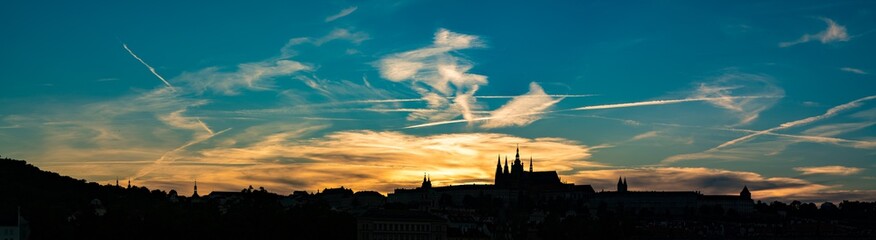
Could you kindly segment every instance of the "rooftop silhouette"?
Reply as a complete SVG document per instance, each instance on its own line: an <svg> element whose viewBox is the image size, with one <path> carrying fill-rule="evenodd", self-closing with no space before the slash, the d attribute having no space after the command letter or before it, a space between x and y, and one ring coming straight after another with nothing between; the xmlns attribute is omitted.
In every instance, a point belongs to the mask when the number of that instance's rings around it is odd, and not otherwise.
<svg viewBox="0 0 876 240"><path fill-rule="evenodd" d="M322 189L316 192L295 191L287 195L273 193L261 187L248 186L239 191L215 191L205 195L180 196L174 191L152 190L138 186L122 187L115 184L100 185L43 171L23 161L8 159L0 159L0 187L7 192L0 201L0 228L14 230L21 239L61 239L69 237L95 239L203 238L220 239L264 239L285 238L304 239L459 238L482 239L526 238L537 239L598 238L646 238L660 236L675 238L712 238L716 237L753 238L790 238L814 236L852 238L874 238L876 203L860 202L823 203L819 205L794 201L790 203L753 201L748 187L744 185L738 195L705 195L695 191L630 191L627 186L635 180L619 177L617 191L595 191L588 185L578 185L559 182L556 173L551 171L533 172L539 161L531 160L529 171L523 171L516 156L510 166L497 166L496 184L478 185L432 186L432 177L426 174L418 187L396 190L387 197L375 191L357 191L343 187ZM197 182L191 185L197 191Z"/></svg>

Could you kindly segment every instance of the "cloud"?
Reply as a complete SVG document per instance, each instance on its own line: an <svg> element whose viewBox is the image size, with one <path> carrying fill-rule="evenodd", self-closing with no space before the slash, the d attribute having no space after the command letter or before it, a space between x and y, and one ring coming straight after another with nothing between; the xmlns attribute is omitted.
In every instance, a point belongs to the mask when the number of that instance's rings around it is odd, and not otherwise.
<svg viewBox="0 0 876 240"><path fill-rule="evenodd" d="M635 141L644 139L651 138L658 136L659 131L649 131L635 136L630 139L631 141Z"/></svg>
<svg viewBox="0 0 876 240"><path fill-rule="evenodd" d="M869 74L869 73L860 69L853 68L849 67L844 67L839 69L842 71L849 72L862 75L865 75Z"/></svg>
<svg viewBox="0 0 876 240"><path fill-rule="evenodd" d="M738 195L745 185L752 191L752 198L760 200L780 199L784 201L801 197L810 198L816 193L828 191L838 186L814 183L800 179L784 177L768 177L754 172L736 171L698 167L650 167L644 168L593 170L582 170L570 177L578 184L592 184L594 188L598 190L602 189L614 191L617 177L626 177L631 191L700 191L705 194L732 195ZM836 201L842 199L832 199L828 194L820 199Z"/></svg>
<svg viewBox="0 0 876 240"><path fill-rule="evenodd" d="M187 109L181 109L159 117L159 119L165 123L173 127L195 131L204 130L206 134L210 135L214 134L212 130L198 118L186 117L182 115Z"/></svg>
<svg viewBox="0 0 876 240"><path fill-rule="evenodd" d="M294 190L313 190L344 185L356 189L389 192L396 188L418 186L424 171L432 176L433 184L440 186L453 184L492 183L497 154L514 155L514 145L519 144L524 158L533 157L535 170L558 170L562 173L583 167L596 167L600 165L588 161L592 149L575 141L561 138L525 138L505 134L479 133L442 134L419 136L390 131L347 131L333 132L317 138L301 138L309 133L325 127L304 125L295 128L306 130L265 132L269 128L247 129L247 133L228 137L232 139L259 139L229 146L218 146L185 153L179 152L173 158L180 161L201 163L204 169L198 170L178 166L174 163L141 178L141 182L149 183L154 180L178 180L181 184L196 176L201 181L223 182L241 187L249 185L264 186L283 192ZM209 163L236 164L232 167L206 165ZM217 190L238 190L233 188Z"/></svg>
<svg viewBox="0 0 876 240"><path fill-rule="evenodd" d="M487 84L487 77L482 75L467 73L473 66L470 62L452 53L453 51L484 46L483 42L476 36L457 33L444 29L440 29L435 33L432 45L414 50L388 55L377 62L378 68L382 77L393 82L408 82L411 88L418 92L431 108L444 110L443 114L425 116L413 114L409 115L409 119L447 120L461 115L467 120L475 119L473 111L480 108L473 96L479 87ZM448 98L454 101L449 103Z"/></svg>
<svg viewBox="0 0 876 240"><path fill-rule="evenodd" d="M125 44L123 44L123 48L128 51L128 53L140 62L149 69L151 73L161 80L168 88L175 91L175 88L163 77L159 74L158 74L156 70L148 64L138 56Z"/></svg>
<svg viewBox="0 0 876 240"><path fill-rule="evenodd" d="M822 17L821 19L828 25L827 29L815 34L805 34L798 39L793 41L787 42L783 42L779 43L779 47L789 47L798 44L809 42L815 40L817 40L824 44L835 42L846 41L851 40L847 33L845 26L840 25L831 19Z"/></svg>
<svg viewBox="0 0 876 240"><path fill-rule="evenodd" d="M543 96L547 96L553 98L579 98L597 96L594 94L540 94L531 96L527 95L519 95L515 96L509 95L488 95L472 96L473 98L478 99L501 99L524 98L542 98ZM428 100L421 98L403 98L401 99L375 99L355 100L342 102L337 104L364 103L388 103L411 102L424 102Z"/></svg>
<svg viewBox="0 0 876 240"><path fill-rule="evenodd" d="M217 67L210 67L194 72L185 72L175 78L180 81L188 83L197 93L203 93L209 91L219 94L228 95L239 95L241 89L256 90L269 90L273 88L273 84L267 80L282 76L288 76L300 71L304 71L311 70L311 67L296 61L288 60L267 60L265 61L239 64L236 71L228 72L223 72Z"/></svg>
<svg viewBox="0 0 876 240"><path fill-rule="evenodd" d="M700 83L692 95L691 98L707 98L709 103L715 106L726 110L736 115L739 121L735 126L749 124L758 118L760 113L772 107L778 100L784 96L784 91L780 88L773 85L768 77L760 75L734 72L726 73L707 83ZM767 96L769 97L751 98L739 98L733 96Z"/></svg>
<svg viewBox="0 0 876 240"><path fill-rule="evenodd" d="M501 107L491 112L491 118L487 120L481 127L486 128L495 128L511 126L525 126L541 118L542 113L563 99L554 99L545 93L543 89L536 83L532 82L528 93L513 98L507 103ZM466 119L470 121L471 119Z"/></svg>
<svg viewBox="0 0 876 240"><path fill-rule="evenodd" d="M735 139L726 142L712 149L712 151L746 141L758 136L776 131L794 127L807 124L832 117L840 112L855 108L859 106L864 102L869 100L876 99L876 95L873 95L857 99L847 103L833 107L834 108L829 109L823 114L789 122L783 123L776 127L754 133Z"/></svg>
<svg viewBox="0 0 876 240"><path fill-rule="evenodd" d="M336 14L326 17L325 22L331 22L349 15L356 11L359 8L356 6L352 6L341 10L341 11Z"/></svg>
<svg viewBox="0 0 876 240"><path fill-rule="evenodd" d="M715 97L709 98L705 97L693 98L678 99L658 100L644 101L624 103L608 104L587 106L570 109L574 111L583 110L592 110L609 109L620 108L637 107L644 106L661 105L681 103L691 102L710 101L714 101L728 99L761 98L767 98L771 96L730 96L726 97Z"/></svg>
<svg viewBox="0 0 876 240"><path fill-rule="evenodd" d="M519 113L512 115L515 117L526 117L536 115L541 115L553 113L572 111L578 111L595 110L623 108L672 104L691 102L714 101L718 100L735 99L760 98L775 98L778 96L723 96L725 97L701 98L692 98L678 99L658 100L644 101L624 103L608 104L587 106L570 109L547 111L528 111ZM488 121L495 120L502 117L496 116L488 116L486 117L478 117L469 119L457 120L449 120L432 122L404 127L407 128L417 128L442 125L467 122L468 123L483 121ZM548 105L552 105L555 103L551 103ZM550 106L543 106L546 108Z"/></svg>
<svg viewBox="0 0 876 240"><path fill-rule="evenodd" d="M866 128L875 125L876 121L867 121L869 122L848 123L844 123L830 124L814 127L803 131L803 134L809 135L822 136L836 136L844 133L851 132Z"/></svg>
<svg viewBox="0 0 876 240"><path fill-rule="evenodd" d="M336 29L331 32L327 35L317 39L313 41L313 45L319 46L327 42L340 39L349 41L355 44L359 44L364 41L371 39L368 34L363 32L357 32L351 31L347 29L339 28L341 29Z"/></svg>
<svg viewBox="0 0 876 240"><path fill-rule="evenodd" d="M131 178L135 180L147 175L160 168L164 165L171 163L177 159L173 157L193 145L199 144L212 138L217 135L221 134L232 129L228 128L213 134L201 136L165 153L157 159L150 165L140 169L139 168L138 172Z"/></svg>
<svg viewBox="0 0 876 240"><path fill-rule="evenodd" d="M794 170L800 172L804 175L822 174L829 175L839 175L846 176L855 174L859 173L865 169L861 168L854 167L836 166L819 166L817 167L795 167Z"/></svg>

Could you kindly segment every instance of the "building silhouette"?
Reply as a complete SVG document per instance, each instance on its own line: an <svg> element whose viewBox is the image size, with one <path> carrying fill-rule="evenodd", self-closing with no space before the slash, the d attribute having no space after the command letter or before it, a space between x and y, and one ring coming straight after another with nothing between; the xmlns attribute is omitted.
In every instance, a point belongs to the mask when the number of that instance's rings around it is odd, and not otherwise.
<svg viewBox="0 0 876 240"><path fill-rule="evenodd" d="M501 157L497 159L494 184L474 184L443 186L433 186L430 177L424 174L423 182L420 187L411 189L397 189L388 195L387 202L419 205L424 209L449 206L459 206L465 204L466 199L485 198L496 200L504 207L518 207L523 203L536 204L559 200L574 202L584 208L595 209L603 207L608 211L618 214L636 214L645 213L663 215L695 215L705 211L712 212L718 211L722 214L733 214L746 215L753 212L754 204L747 186L737 195L705 195L697 191L630 191L627 178L619 176L616 191L595 192L591 185L578 185L571 183L563 183L556 171L533 171L533 161L530 157L529 171L525 171L518 146L513 162L509 162L506 156L503 166Z"/></svg>
<svg viewBox="0 0 876 240"><path fill-rule="evenodd" d="M448 225L446 220L427 212L398 210L374 209L366 212L357 219L357 238L361 240L392 239L411 239L434 240L442 240L447 239L447 229Z"/></svg>
<svg viewBox="0 0 876 240"><path fill-rule="evenodd" d="M513 189L522 189L551 188L558 188L567 187L571 184L563 184L560 180L557 171L541 171L537 172L533 171L533 162L531 156L529 162L529 171L524 171L524 165L520 158L519 146L516 150L515 158L509 170L508 162L506 156L505 167L501 166L501 160L497 160L496 174L495 177L494 184L496 188Z"/></svg>

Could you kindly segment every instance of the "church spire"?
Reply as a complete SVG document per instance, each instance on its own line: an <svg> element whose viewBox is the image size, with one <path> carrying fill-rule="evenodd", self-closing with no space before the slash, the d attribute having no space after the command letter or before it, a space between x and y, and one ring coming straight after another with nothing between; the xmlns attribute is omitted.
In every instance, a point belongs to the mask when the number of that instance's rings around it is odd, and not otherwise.
<svg viewBox="0 0 876 240"><path fill-rule="evenodd" d="M193 197L198 198L196 197L200 197L198 193L197 186L197 182L195 179L194 184L194 192L192 196Z"/></svg>
<svg viewBox="0 0 876 240"><path fill-rule="evenodd" d="M530 156L529 168L529 172L533 172L533 169L532 156Z"/></svg>
<svg viewBox="0 0 876 240"><path fill-rule="evenodd" d="M515 160L519 161L520 154L519 153L519 144L517 144L516 153Z"/></svg>
<svg viewBox="0 0 876 240"><path fill-rule="evenodd" d="M503 170L504 174L509 174L508 159L506 155L505 159L504 172Z"/></svg>
<svg viewBox="0 0 876 240"><path fill-rule="evenodd" d="M625 177L624 176L623 183L623 188L625 192L628 191L628 185Z"/></svg>
<svg viewBox="0 0 876 240"><path fill-rule="evenodd" d="M740 193L740 197L742 197L744 199L751 199L751 194L749 190L746 185Z"/></svg>
<svg viewBox="0 0 876 240"><path fill-rule="evenodd" d="M622 180L622 177L619 177L617 184L617 191L619 192L623 192L624 190L624 184Z"/></svg>
<svg viewBox="0 0 876 240"><path fill-rule="evenodd" d="M127 188L130 189L131 187L131 181L132 180L128 179L128 183Z"/></svg>

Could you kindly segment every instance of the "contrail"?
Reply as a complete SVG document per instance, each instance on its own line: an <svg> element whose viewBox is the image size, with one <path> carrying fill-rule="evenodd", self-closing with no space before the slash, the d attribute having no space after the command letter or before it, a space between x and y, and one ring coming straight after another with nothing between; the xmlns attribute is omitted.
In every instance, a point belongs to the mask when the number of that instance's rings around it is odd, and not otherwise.
<svg viewBox="0 0 876 240"><path fill-rule="evenodd" d="M144 65L157 77L168 87L173 91L175 91L175 89L167 80L157 73L157 71L143 60L134 53L127 45L123 43L123 47L136 59L142 63Z"/></svg>
<svg viewBox="0 0 876 240"><path fill-rule="evenodd" d="M404 127L403 129L419 128L433 126L449 124L458 123L470 122L483 121L494 119L500 117L495 117L489 116L491 117L484 117L474 118L469 120L463 119L451 120L435 122L421 124ZM532 115L544 114L556 112L560 111L546 111L544 112L539 112L523 114L519 114L508 116L501 116L504 117L514 117Z"/></svg>
<svg viewBox="0 0 876 240"><path fill-rule="evenodd" d="M177 148L167 152L160 157L159 159L155 160L153 164L142 169L131 179L136 179L144 176L150 173L156 169L158 164L163 164L171 155L176 153L190 146L200 143L225 132L232 129L228 128L210 135L200 139L196 139L185 144Z"/></svg>
<svg viewBox="0 0 876 240"><path fill-rule="evenodd" d="M199 119L201 118L196 118L196 119L201 126L209 133L211 134L209 135L215 135L213 131L203 122Z"/></svg>
<svg viewBox="0 0 876 240"><path fill-rule="evenodd" d="M343 103L383 103L406 102L421 102L426 100L419 98L409 98L405 99L374 99L358 100L342 102ZM543 97L543 95L537 96L521 96L499 95L486 95L484 96L472 96L473 98L478 99L509 99L517 97L527 98L532 97ZM578 98L587 97L598 96L598 94L586 94L564 95L561 94L557 95L546 95L550 97L569 98ZM455 97L445 97L448 99L452 99Z"/></svg>
<svg viewBox="0 0 876 240"><path fill-rule="evenodd" d="M727 97L697 98L676 99L666 100L658 100L635 102L628 103L608 104L602 105L588 106L571 109L572 110L591 110L602 109L621 108L642 106L671 104L687 102L704 101L735 99L762 98L774 98L778 96L729 96Z"/></svg>
<svg viewBox="0 0 876 240"><path fill-rule="evenodd" d="M809 141L809 142L838 144L842 143L851 144L857 148L869 148L876 147L876 141L872 141L856 140L822 136L802 135L784 134L771 132L763 134L766 135L782 137ZM663 126L683 128L693 128L713 130L747 133L756 133L761 131L745 129L720 127L712 127L664 123L644 123L634 120L617 118L613 118L593 115L576 115L562 114L563 116L596 118L600 119L604 119L622 122L633 122L640 124Z"/></svg>
<svg viewBox="0 0 876 240"><path fill-rule="evenodd" d="M857 107L864 101L876 99L876 95L872 95L870 96L864 97L829 109L823 114L780 124L779 126L764 130L759 131L736 139L731 140L706 151L713 151L748 140L757 136L771 133L774 131L785 129L829 118L843 111Z"/></svg>
<svg viewBox="0 0 876 240"><path fill-rule="evenodd" d="M623 103L588 106L586 106L577 108L553 111L537 112L525 114L513 115L516 116L521 116L543 114L571 111L596 110L603 109L622 108L655 105L660 105L680 103L688 102L717 100L734 99L761 98L774 98L778 96L729 96L727 97L701 98L671 99L669 100L658 100ZM425 127L456 123L469 122L468 120L458 119L460 120L452 120L435 122L416 125L406 127L403 129ZM495 117L482 117L469 120L471 121L483 121L492 119Z"/></svg>

